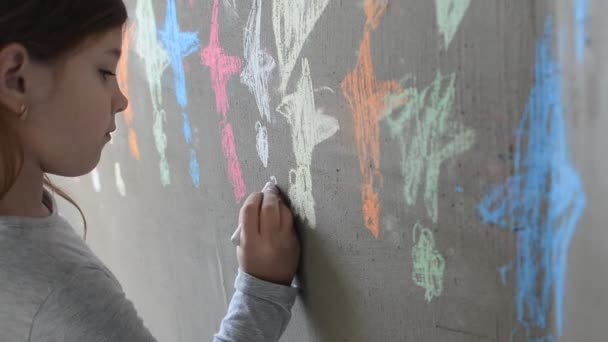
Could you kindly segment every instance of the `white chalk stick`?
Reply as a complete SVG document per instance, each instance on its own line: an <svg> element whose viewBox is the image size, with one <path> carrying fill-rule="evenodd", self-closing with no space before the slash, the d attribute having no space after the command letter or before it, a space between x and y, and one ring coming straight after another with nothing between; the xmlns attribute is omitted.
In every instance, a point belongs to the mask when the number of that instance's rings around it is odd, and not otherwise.
<svg viewBox="0 0 608 342"><path fill-rule="evenodd" d="M238 247L240 245L240 241L241 225L239 225L231 237L231 242L232 242L234 246Z"/></svg>

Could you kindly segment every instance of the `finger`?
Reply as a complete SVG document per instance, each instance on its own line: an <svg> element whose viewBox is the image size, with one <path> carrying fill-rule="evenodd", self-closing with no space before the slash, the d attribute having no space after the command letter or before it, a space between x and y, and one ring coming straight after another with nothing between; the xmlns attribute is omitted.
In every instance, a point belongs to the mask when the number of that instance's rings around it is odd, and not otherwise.
<svg viewBox="0 0 608 342"><path fill-rule="evenodd" d="M281 202L280 205L280 221L281 231L282 233L291 234L295 234L294 221L293 213L292 212L285 204Z"/></svg>
<svg viewBox="0 0 608 342"><path fill-rule="evenodd" d="M263 190L263 202L261 207L260 220L260 234L263 236L267 234L276 234L280 227L280 216L279 201L278 190L274 184L269 182L266 185Z"/></svg>
<svg viewBox="0 0 608 342"><path fill-rule="evenodd" d="M260 211L262 202L264 197L262 193L258 192L251 194L245 201L240 211L239 218L239 223L241 227L241 244L245 243L249 239L254 239L259 237L260 233L259 229L260 225Z"/></svg>

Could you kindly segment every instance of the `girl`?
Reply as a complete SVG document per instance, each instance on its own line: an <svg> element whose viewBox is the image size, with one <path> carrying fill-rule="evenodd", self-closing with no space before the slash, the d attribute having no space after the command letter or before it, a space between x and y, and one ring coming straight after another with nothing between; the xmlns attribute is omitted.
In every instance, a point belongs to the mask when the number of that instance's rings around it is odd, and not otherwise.
<svg viewBox="0 0 608 342"><path fill-rule="evenodd" d="M115 75L127 13L122 0L3 0L0 4L0 341L155 341L114 276L94 254L66 221L58 215L53 192L75 204L69 197L51 184L45 173L73 177L88 173L98 164L102 150L115 128L115 115L127 108L128 102L119 88ZM268 185L262 191L249 196L240 211L241 243L237 250L240 268L235 284L236 291L214 341L278 341L288 322L297 291L291 284L299 260L300 246L294 230L292 213L281 200L276 186Z"/></svg>

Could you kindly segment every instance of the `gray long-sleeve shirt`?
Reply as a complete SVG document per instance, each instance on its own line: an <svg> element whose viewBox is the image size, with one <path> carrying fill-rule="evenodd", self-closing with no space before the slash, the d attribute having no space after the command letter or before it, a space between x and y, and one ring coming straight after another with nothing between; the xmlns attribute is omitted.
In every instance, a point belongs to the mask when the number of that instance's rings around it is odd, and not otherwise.
<svg viewBox="0 0 608 342"><path fill-rule="evenodd" d="M58 214L54 198L45 192L46 200L52 207L52 215L46 218L0 217L0 341L18 342L22 341L69 342L73 341L90 342L114 341L147 342L156 341L142 321L132 303L126 296L119 282L113 274L75 232L73 228ZM265 282L240 271L234 284L236 291L229 306L228 312L213 340L217 342L256 341L278 341L289 321L297 292L295 288Z"/></svg>

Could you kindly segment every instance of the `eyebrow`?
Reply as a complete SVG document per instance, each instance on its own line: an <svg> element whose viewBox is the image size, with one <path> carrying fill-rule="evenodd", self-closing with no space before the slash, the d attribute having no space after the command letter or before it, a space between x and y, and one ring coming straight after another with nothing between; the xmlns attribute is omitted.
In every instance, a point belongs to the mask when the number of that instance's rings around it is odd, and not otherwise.
<svg viewBox="0 0 608 342"><path fill-rule="evenodd" d="M117 48L114 48L107 51L106 50L106 54L110 54L114 56L118 59L120 58L121 54L121 50Z"/></svg>

